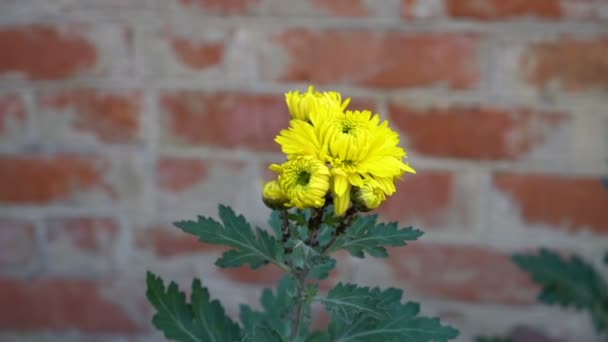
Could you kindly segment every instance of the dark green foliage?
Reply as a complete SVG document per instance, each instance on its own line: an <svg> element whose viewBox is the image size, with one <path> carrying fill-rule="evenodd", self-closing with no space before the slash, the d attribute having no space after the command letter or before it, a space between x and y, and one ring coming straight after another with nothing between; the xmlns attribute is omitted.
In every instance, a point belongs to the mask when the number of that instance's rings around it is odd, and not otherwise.
<svg viewBox="0 0 608 342"><path fill-rule="evenodd" d="M192 283L191 303L187 303L185 294L179 291L178 286L172 281L166 290L160 277L148 272L147 277L147 298L156 310L152 321L155 327L164 333L165 337L170 340L192 342L204 342L208 341L229 342L239 340L241 332L239 326L227 317L221 304L216 300L210 301L210 297L207 289L201 286L200 280L195 279Z"/></svg>
<svg viewBox="0 0 608 342"><path fill-rule="evenodd" d="M356 315L363 313L376 319L381 319L386 318L387 309L392 303L400 301L403 291L395 288L390 288L383 290L376 288L362 287L352 284L344 284L340 283L330 290L326 298L322 298L321 301L324 305L327 311L334 317L339 318L347 322L351 322Z"/></svg>
<svg viewBox="0 0 608 342"><path fill-rule="evenodd" d="M531 274L533 281L543 287L538 298L542 303L553 304L585 310L591 313L594 323L599 332L608 329L608 288L604 280L592 266L576 255L569 258L563 258L558 254L546 249L541 249L538 255L514 255L513 260L520 268Z"/></svg>
<svg viewBox="0 0 608 342"><path fill-rule="evenodd" d="M412 241L416 240L423 235L422 231L408 227L399 229L397 223L379 224L376 223L377 215L359 216L346 231L345 234L337 238L330 250L333 251L341 249L345 249L352 255L356 257L363 258L366 253L375 257L388 257L386 246L402 246L406 245L406 241Z"/></svg>
<svg viewBox="0 0 608 342"><path fill-rule="evenodd" d="M148 274L148 298L156 310L152 323L169 339L190 342L234 342L274 342L297 341L301 342L366 341L442 342L456 337L458 333L455 329L441 324L437 318L419 317L418 303L401 303L402 291L394 288L385 289L362 287L349 284L337 284L325 298L318 297L319 284L311 280L325 279L336 266L336 260L330 257L332 252L342 249L362 259L366 254L377 257L387 257L387 246L401 246L420 237L423 232L410 228L399 228L396 223L378 224L375 216L357 217L356 210L336 218L330 204L322 209L274 211L268 221L272 234L259 228L253 229L243 216L235 214L231 208L219 205L219 221L201 216L195 221L182 221L174 224L179 228L198 237L201 242L231 247L215 262L218 267L237 267L248 264L253 270L269 263L276 264L286 273L275 290L264 289L260 298L261 308L255 309L245 305L240 306L240 326L229 318L218 301L211 301L208 291L196 278L193 282L190 303L174 282L166 290L160 277ZM331 316L328 330L324 332L310 332L311 304L314 300L321 302Z"/></svg>
<svg viewBox="0 0 608 342"><path fill-rule="evenodd" d="M190 234L197 236L201 242L213 244L229 246L234 248L224 253L221 258L216 261L216 265L223 268L234 267L239 267L247 263L253 270L271 262L285 268L283 264L283 249L279 247L279 241L260 228L256 228L255 234L248 223L242 215L237 216L231 208L221 205L219 207L219 215L223 224L220 223L210 218L199 216L197 221L184 221L176 222L175 226Z"/></svg>
<svg viewBox="0 0 608 342"><path fill-rule="evenodd" d="M260 301L262 305L263 311L255 311L246 305L240 305L240 318L244 328L244 341L257 341L262 342L283 341L290 332L290 328L288 316L290 310L293 304L295 289L295 284L293 280L290 276L285 276L280 281L274 294L270 289L264 289Z"/></svg>
<svg viewBox="0 0 608 342"><path fill-rule="evenodd" d="M409 302L404 304L400 302L402 293L399 289L393 289L381 290L377 288L369 288L338 284L330 293L329 300L322 300L330 313L330 321L328 331L311 336L307 341L313 342L332 341L346 341L369 342L375 341L392 342L421 342L430 341L443 342L457 337L458 333L455 329L441 324L438 318L419 317L419 304Z"/></svg>

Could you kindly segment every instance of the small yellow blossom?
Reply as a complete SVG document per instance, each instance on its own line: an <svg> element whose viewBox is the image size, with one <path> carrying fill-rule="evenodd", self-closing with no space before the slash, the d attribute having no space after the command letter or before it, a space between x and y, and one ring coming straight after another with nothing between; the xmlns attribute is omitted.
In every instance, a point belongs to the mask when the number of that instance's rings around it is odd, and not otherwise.
<svg viewBox="0 0 608 342"><path fill-rule="evenodd" d="M290 201L286 195L281 189L277 180L272 180L264 184L262 193L262 197L263 201L268 207L272 209L276 209L285 208L285 204Z"/></svg>
<svg viewBox="0 0 608 342"><path fill-rule="evenodd" d="M343 101L340 94L336 92L325 92L321 93L314 91L314 87L310 86L307 92L300 94L298 90L287 92L285 95L287 106L292 118L296 120L309 121L310 113L320 108L329 108L341 110L344 110L350 101L350 98Z"/></svg>
<svg viewBox="0 0 608 342"><path fill-rule="evenodd" d="M363 211L367 211L375 209L379 207L381 203L386 200L386 196L383 190L375 184L371 182L366 182L363 187L357 189L356 193L354 196L353 201L359 210Z"/></svg>
<svg viewBox="0 0 608 342"><path fill-rule="evenodd" d="M288 207L294 206L298 208L320 207L324 205L326 195L329 189L329 170L325 163L311 156L305 156L291 159L281 165L272 164L269 169L278 173L278 183L281 189L290 200L284 205Z"/></svg>

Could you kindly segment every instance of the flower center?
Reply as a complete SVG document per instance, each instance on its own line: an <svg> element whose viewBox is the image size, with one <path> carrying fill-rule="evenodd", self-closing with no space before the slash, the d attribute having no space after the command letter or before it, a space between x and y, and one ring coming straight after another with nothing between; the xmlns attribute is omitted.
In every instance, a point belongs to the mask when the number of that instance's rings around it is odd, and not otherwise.
<svg viewBox="0 0 608 342"><path fill-rule="evenodd" d="M301 170L298 174L296 183L303 186L308 185L309 181L310 183L311 173L305 170Z"/></svg>

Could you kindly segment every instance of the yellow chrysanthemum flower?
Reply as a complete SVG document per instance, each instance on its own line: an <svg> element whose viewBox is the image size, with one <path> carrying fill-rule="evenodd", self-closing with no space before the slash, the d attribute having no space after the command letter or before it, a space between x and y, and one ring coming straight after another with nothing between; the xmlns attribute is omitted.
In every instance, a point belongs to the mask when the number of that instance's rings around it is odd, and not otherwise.
<svg viewBox="0 0 608 342"><path fill-rule="evenodd" d="M351 189L356 186L360 197L364 193L370 207L376 207L388 196L395 192L394 181L406 172L416 173L405 161L406 152L400 147L398 134L388 127L388 121L380 122L379 116L369 111L344 111L346 105L342 103L340 93L317 93L311 86L307 93L301 95L294 91L285 95L293 118L288 129L282 130L275 140L279 144L289 160L306 156L314 158L326 164L330 170L330 181L336 215L342 215L351 204Z"/></svg>
<svg viewBox="0 0 608 342"><path fill-rule="evenodd" d="M320 207L324 205L326 195L329 189L329 181L330 175L329 170L324 162L311 156L296 157L289 160L281 165L272 164L269 169L278 173L278 184L289 200L285 205L288 207L294 206L298 208Z"/></svg>
<svg viewBox="0 0 608 342"><path fill-rule="evenodd" d="M298 90L287 92L285 95L287 106L292 118L296 120L309 121L310 113L317 110L319 108L327 108L336 109L341 111L344 110L350 101L350 97L343 102L340 94L336 92L325 92L321 93L314 91L314 87L310 86L307 92L302 94Z"/></svg>
<svg viewBox="0 0 608 342"><path fill-rule="evenodd" d="M262 197L263 201L269 208L274 209L285 208L285 204L289 202L289 198L287 196L280 187L280 186L277 180L272 180L264 184L262 192Z"/></svg>
<svg viewBox="0 0 608 342"><path fill-rule="evenodd" d="M371 111L341 111L324 108L311 113L309 122L291 120L290 129L281 131L276 140L282 146L282 150L289 158L306 155L322 160L331 166L332 184L332 192L334 196L334 207L337 215L341 215L347 210L350 203L350 191L352 186L363 187L368 179L374 179L377 186L387 195L391 195L395 190L393 179L400 176L405 172L416 173L413 169L402 160L406 157L405 151L398 146L399 140L398 134L389 128L387 120L381 123L378 114L372 115Z"/></svg>

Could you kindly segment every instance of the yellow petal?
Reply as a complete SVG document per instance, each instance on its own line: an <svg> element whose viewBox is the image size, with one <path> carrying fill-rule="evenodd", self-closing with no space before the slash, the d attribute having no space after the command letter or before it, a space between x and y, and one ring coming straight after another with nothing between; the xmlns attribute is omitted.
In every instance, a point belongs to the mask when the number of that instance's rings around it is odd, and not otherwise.
<svg viewBox="0 0 608 342"><path fill-rule="evenodd" d="M347 177L345 175L335 174L334 175L334 192L339 196L341 196L346 192L348 185Z"/></svg>
<svg viewBox="0 0 608 342"><path fill-rule="evenodd" d="M343 194L345 195L342 196L335 196L334 199L334 210L336 215L340 216L344 214L348 208L348 207L350 203L350 191Z"/></svg>

